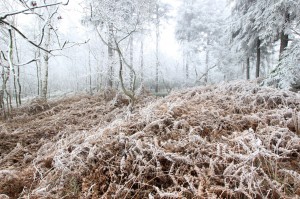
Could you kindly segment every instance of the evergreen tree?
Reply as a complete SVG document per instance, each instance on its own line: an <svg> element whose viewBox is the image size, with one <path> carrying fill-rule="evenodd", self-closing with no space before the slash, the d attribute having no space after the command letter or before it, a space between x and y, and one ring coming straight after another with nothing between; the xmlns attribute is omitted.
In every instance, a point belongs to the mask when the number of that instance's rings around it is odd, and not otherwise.
<svg viewBox="0 0 300 199"><path fill-rule="evenodd" d="M231 33L233 38L232 42L235 49L241 53L239 57L243 60L248 60L256 51L256 77L258 77L260 69L259 70L262 49L269 47L270 45L274 46L275 42L279 41L279 55L278 64L276 68L272 73L268 81L274 83L274 79L277 86L281 86L290 84L300 79L291 71L297 71L298 69L297 59L291 59L291 56L299 55L297 50L298 36L292 31L298 28L300 4L298 1L284 0L277 1L277 0L262 1L254 0L236 0L232 14L232 29ZM291 43L291 47L289 47L289 43Z"/></svg>

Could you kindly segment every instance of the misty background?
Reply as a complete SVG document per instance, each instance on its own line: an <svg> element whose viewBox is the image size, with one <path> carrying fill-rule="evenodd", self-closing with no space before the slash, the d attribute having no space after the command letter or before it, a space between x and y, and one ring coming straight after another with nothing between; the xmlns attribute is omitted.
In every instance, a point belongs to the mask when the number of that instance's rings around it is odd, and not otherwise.
<svg viewBox="0 0 300 199"><path fill-rule="evenodd" d="M1 3L3 17L2 21L6 20L1 27L2 35L1 51L3 55L2 59L2 82L5 82L5 76L10 77L9 70L15 78L7 78L7 83L2 83L2 90L7 90L7 95L25 97L41 96L45 98L72 92L87 92L91 94L108 88L121 89L119 70L120 65L115 45L108 46L111 33L116 40L125 35L125 39L119 42L118 46L121 50L121 57L124 64L122 72L125 88L134 92L138 88L142 87L154 93L168 94L171 90L187 87L211 84L240 79L252 80L258 78L260 83L282 88L293 88L297 90L299 86L299 76L295 74L299 69L299 11L295 8L299 7L299 3L288 1L275 4L263 2L216 0L191 0L185 1L181 0L107 1L71 0L67 3L54 0L48 1L5 1ZM6 56L9 52L9 33L11 24L27 36L29 40L37 43L41 38L40 47L45 46L50 49L47 55L43 55L43 51L30 43L13 28L12 58L13 62L11 67ZM45 40L46 30L49 25L48 44ZM13 13L27 6L27 12ZM136 79L133 85L133 72ZM108 48L113 49L110 56ZM19 88L15 87L18 80ZM20 64L32 60L26 64ZM112 28L110 33L110 24Z"/></svg>

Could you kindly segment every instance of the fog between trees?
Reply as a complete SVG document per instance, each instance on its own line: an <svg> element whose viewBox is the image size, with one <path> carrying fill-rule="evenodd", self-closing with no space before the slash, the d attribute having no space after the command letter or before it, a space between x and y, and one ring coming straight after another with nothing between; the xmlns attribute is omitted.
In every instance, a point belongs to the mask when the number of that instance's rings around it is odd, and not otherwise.
<svg viewBox="0 0 300 199"><path fill-rule="evenodd" d="M1 54L1 83L3 94L2 106L5 106L8 112L11 107L20 105L23 98L39 96L44 99L71 92L84 92L93 93L107 89L117 89L125 93L133 100L138 88L143 87L154 93L165 95L173 89L209 84L240 79L254 79L259 77L263 84L283 88L299 89L299 10L299 3L295 1L253 1L197 0L179 1L137 0L60 1L56 0L47 1L13 1L3 0L1 4L2 11L0 15L1 42L0 46Z"/></svg>

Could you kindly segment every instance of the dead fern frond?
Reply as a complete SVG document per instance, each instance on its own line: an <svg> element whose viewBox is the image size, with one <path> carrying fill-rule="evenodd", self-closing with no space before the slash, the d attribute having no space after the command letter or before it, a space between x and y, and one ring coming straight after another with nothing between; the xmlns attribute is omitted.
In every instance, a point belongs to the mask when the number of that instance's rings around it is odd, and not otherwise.
<svg viewBox="0 0 300 199"><path fill-rule="evenodd" d="M16 173L10 176L18 182L29 182L33 185L25 191L17 190L18 197L25 197L29 195L34 198L179 198L296 198L299 194L299 167L300 155L299 120L300 98L298 94L258 86L254 83L244 82L233 82L215 86L193 88L174 92L166 97L155 101L152 97L138 99L136 106L139 107L129 114L127 108L127 99L113 91L108 91L104 94L96 96L80 96L57 102L48 102L49 106L37 113L30 113L13 119L12 124L0 124L0 132L1 168L15 167ZM23 177L24 172L19 166L25 162L27 167L32 169L31 177ZM12 190L5 192L0 181L0 192L12 197ZM16 142L23 143L16 147ZM13 144L5 140L12 140ZM24 160L30 156L29 161Z"/></svg>

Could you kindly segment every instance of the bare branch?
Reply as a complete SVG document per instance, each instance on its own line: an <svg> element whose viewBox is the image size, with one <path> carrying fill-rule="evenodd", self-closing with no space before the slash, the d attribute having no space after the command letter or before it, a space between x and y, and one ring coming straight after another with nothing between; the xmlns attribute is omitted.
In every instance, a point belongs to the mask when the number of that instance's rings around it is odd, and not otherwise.
<svg viewBox="0 0 300 199"><path fill-rule="evenodd" d="M1 55L2 55L4 60L7 61L7 58L6 58L4 53L1 49Z"/></svg>
<svg viewBox="0 0 300 199"><path fill-rule="evenodd" d="M121 39L117 42L118 44L130 36L135 32L136 32L136 28L135 26L134 30L133 30L128 33L127 34L126 36Z"/></svg>
<svg viewBox="0 0 300 199"><path fill-rule="evenodd" d="M83 45L89 42L90 39L83 42L79 43L75 42L77 43L74 42L70 43L72 42L65 41L63 45L61 46L59 47L61 48L53 49L49 50L49 52L59 51L72 48L73 47ZM69 46L66 45L69 44L73 44Z"/></svg>
<svg viewBox="0 0 300 199"><path fill-rule="evenodd" d="M208 74L208 72L218 66L217 64L214 65L208 68L208 70L199 77L196 81L196 83L200 82L200 80Z"/></svg>
<svg viewBox="0 0 300 199"><path fill-rule="evenodd" d="M13 70L12 55L13 57L13 38L11 29L8 29L9 35L9 44L8 48L9 46L8 53L8 61L10 69Z"/></svg>
<svg viewBox="0 0 300 199"><path fill-rule="evenodd" d="M109 44L107 43L109 42L106 42L97 28L96 26L96 31L102 42L107 46L111 48L116 51L117 51L117 48L115 48Z"/></svg>
<svg viewBox="0 0 300 199"><path fill-rule="evenodd" d="M135 87L136 81L136 74L132 66L133 65L128 64L123 55L119 46L119 42L118 44L115 38L115 43L119 57L120 66L119 73L119 77L121 82L121 86L124 93L131 99L132 107L133 107L135 100L134 85ZM123 69L122 68L122 62L126 63L125 64L130 70L133 74L133 88L132 86L131 90L127 90L125 87L122 73ZM128 34L131 35L132 33Z"/></svg>
<svg viewBox="0 0 300 199"><path fill-rule="evenodd" d="M7 25L13 29L28 42L34 46L48 53L51 53L51 51L47 50L39 45L30 40L27 36L26 36L17 28L9 23L5 21L1 20L0 22L1 22Z"/></svg>
<svg viewBox="0 0 300 199"><path fill-rule="evenodd" d="M44 25L42 29L42 35L40 39L40 41L38 45L39 46L42 44L44 36L44 31L46 26L49 25L53 28L50 22L50 21L55 14L57 13L58 9L57 7L55 11L55 12L52 13L45 24Z"/></svg>
<svg viewBox="0 0 300 199"><path fill-rule="evenodd" d="M299 36L300 36L300 32L296 31L298 30L292 29L291 29L293 32L295 34Z"/></svg>
<svg viewBox="0 0 300 199"><path fill-rule="evenodd" d="M38 61L40 59L33 59L29 61L21 64L12 64L15 66L22 66L30 64L30 63Z"/></svg>
<svg viewBox="0 0 300 199"><path fill-rule="evenodd" d="M4 15L5 16L0 17L0 22L10 16L11 16L27 12L28 11L32 11L34 9L38 9L52 6L59 5L68 5L69 1L69 0L65 3L61 2L51 4L41 5L43 6L29 7L27 8L22 10L9 13Z"/></svg>

